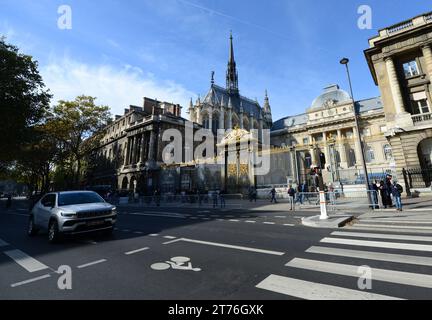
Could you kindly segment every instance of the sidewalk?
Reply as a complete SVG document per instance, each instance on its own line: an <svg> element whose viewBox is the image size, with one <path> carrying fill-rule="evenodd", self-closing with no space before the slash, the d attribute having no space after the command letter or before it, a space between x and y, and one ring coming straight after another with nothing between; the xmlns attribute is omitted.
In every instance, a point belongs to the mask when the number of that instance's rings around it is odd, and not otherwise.
<svg viewBox="0 0 432 320"><path fill-rule="evenodd" d="M394 208L377 210L365 213L359 216L353 225L346 228L351 229L373 231L400 232L409 233L432 234L432 197L427 198L419 198L403 199L404 207L402 212L396 211Z"/></svg>

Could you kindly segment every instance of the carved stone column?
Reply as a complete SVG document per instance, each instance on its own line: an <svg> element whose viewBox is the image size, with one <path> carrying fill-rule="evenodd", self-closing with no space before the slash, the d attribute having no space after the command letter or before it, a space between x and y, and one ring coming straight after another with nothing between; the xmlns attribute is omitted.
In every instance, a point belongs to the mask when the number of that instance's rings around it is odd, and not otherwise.
<svg viewBox="0 0 432 320"><path fill-rule="evenodd" d="M403 104L403 100L399 83L394 63L392 58L388 56L385 60L389 82L390 87L394 103L395 111L396 115L406 112Z"/></svg>
<svg viewBox="0 0 432 320"><path fill-rule="evenodd" d="M340 159L341 166L343 166L347 167L347 162L346 151L345 146L343 142L342 132L339 128L337 131L338 138L337 136L338 143L338 148Z"/></svg>
<svg viewBox="0 0 432 320"><path fill-rule="evenodd" d="M425 61L427 71L426 69L426 71L428 74L430 79L432 80L432 47L431 49L432 44L428 44L422 47L422 49L423 54Z"/></svg>

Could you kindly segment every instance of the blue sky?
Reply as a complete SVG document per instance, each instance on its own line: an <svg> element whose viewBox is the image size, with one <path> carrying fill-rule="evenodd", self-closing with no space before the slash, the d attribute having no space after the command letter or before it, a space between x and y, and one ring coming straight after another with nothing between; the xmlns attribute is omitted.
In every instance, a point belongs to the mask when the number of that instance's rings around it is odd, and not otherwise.
<svg viewBox="0 0 432 320"><path fill-rule="evenodd" d="M340 57L349 56L355 96L357 100L380 95L372 80L363 53L368 46L368 40L382 28L431 10L430 2L421 0L327 0L323 1L311 0L130 0L73 0L49 1L0 0L0 33L24 52L33 56L40 64L40 69L46 83L57 99L71 99L80 93L98 97L98 102L109 105L115 113L119 113L130 104L140 105L143 96L180 103L186 108L189 98L205 94L209 86L211 70L216 72L216 82L221 85L225 84L229 31L233 31L241 94L263 102L264 90L268 88L274 119L304 112L327 84L336 83L348 91L345 71L339 63ZM57 26L58 6L68 4L72 10L72 30L60 30ZM365 4L372 8L372 30L361 30L357 27L358 7Z"/></svg>

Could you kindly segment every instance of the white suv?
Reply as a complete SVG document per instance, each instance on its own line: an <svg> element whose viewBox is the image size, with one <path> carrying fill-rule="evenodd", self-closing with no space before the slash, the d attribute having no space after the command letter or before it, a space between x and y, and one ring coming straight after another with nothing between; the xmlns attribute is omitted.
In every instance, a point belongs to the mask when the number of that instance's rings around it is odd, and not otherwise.
<svg viewBox="0 0 432 320"><path fill-rule="evenodd" d="M113 231L117 216L116 207L108 203L101 197L97 193L89 191L74 191L72 192L57 192L47 194L38 201L34 206L31 211L28 228L28 236L35 236L40 229L48 230L48 242L57 242L63 234L79 234L91 232L103 232L110 235Z"/></svg>

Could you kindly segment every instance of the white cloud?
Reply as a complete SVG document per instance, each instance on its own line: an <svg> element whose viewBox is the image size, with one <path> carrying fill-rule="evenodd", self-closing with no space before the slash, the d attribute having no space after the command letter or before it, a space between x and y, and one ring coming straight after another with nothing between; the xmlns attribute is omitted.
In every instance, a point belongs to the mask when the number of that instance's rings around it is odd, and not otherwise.
<svg viewBox="0 0 432 320"><path fill-rule="evenodd" d="M55 59L45 66L42 66L40 70L46 85L54 96L52 102L55 103L59 100L73 100L76 96L84 94L97 97L96 103L110 106L112 114L123 114L125 108L131 105L142 105L143 97L156 98L160 101L172 102L181 104L185 113L190 97L195 97L195 94L187 90L181 85L169 80L163 81L159 81L153 78L151 74L145 72L137 67L126 65L122 67L116 67L109 65L88 65L66 57L59 60Z"/></svg>

